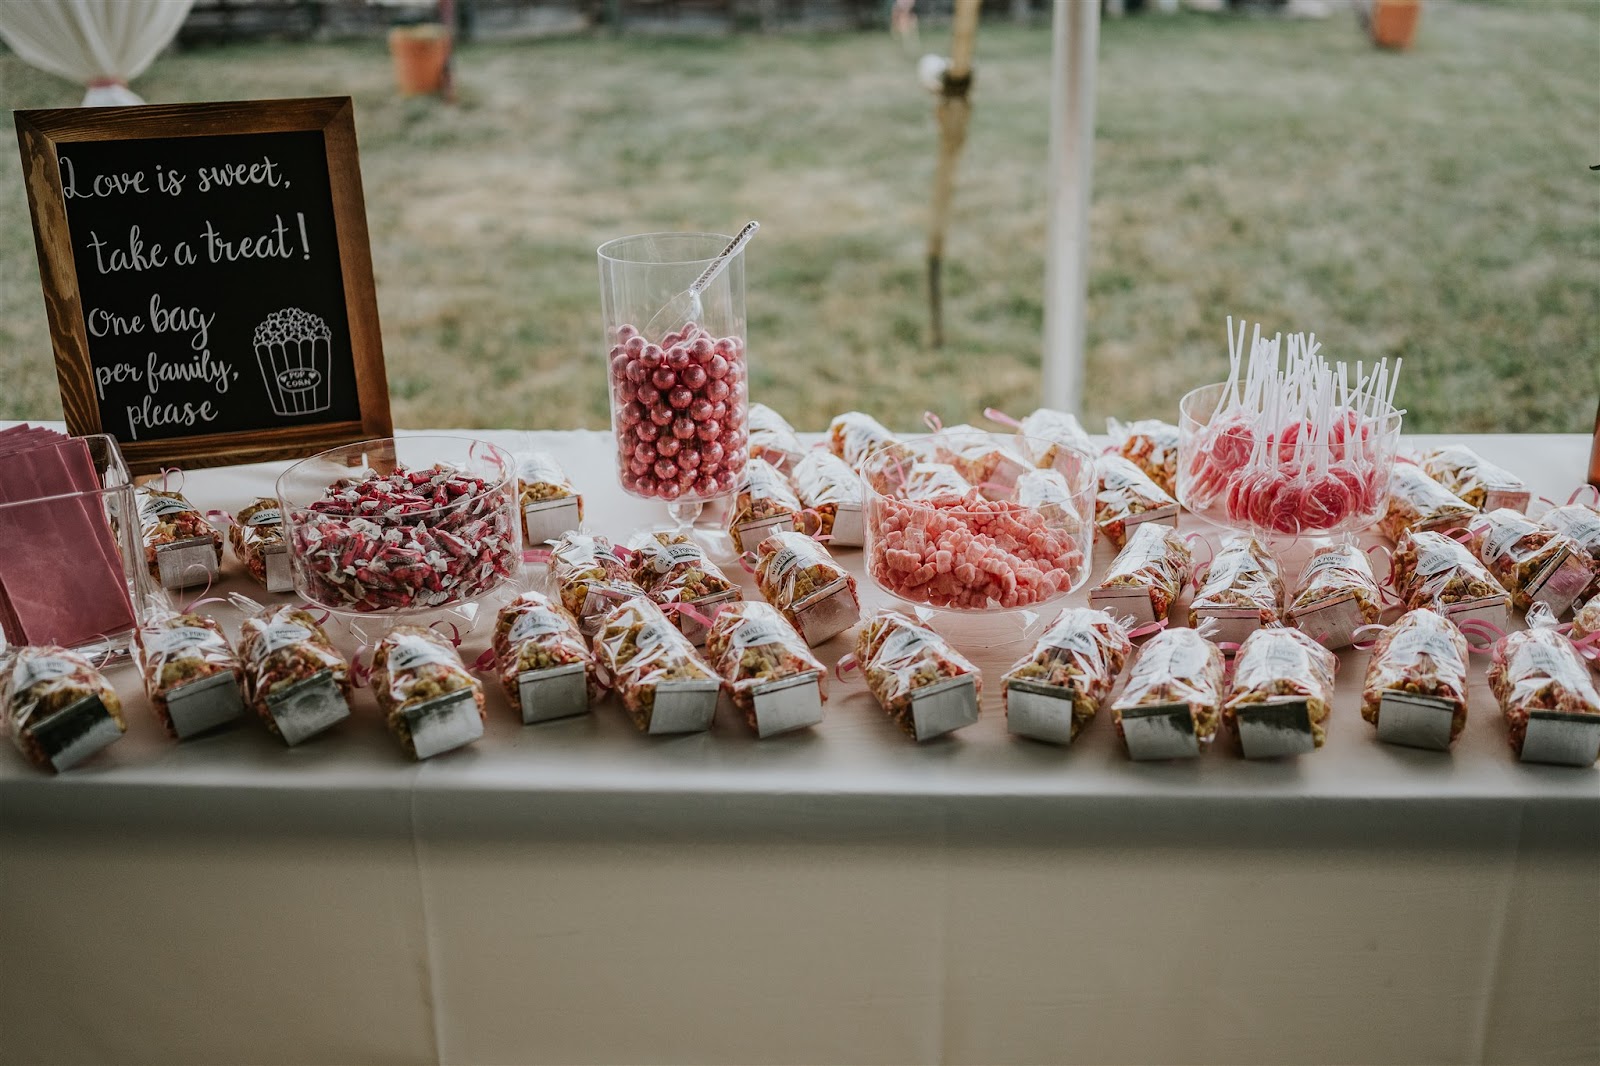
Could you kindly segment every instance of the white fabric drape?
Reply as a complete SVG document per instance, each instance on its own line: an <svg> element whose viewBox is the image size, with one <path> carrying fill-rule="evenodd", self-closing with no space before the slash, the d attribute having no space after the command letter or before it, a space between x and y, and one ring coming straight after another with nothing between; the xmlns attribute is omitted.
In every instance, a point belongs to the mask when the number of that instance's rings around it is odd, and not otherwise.
<svg viewBox="0 0 1600 1066"><path fill-rule="evenodd" d="M143 103L142 99L126 87L128 82L145 70L177 32L194 0L9 0L0 3L0 36L21 59L41 69L89 87L83 106L105 106Z"/></svg>

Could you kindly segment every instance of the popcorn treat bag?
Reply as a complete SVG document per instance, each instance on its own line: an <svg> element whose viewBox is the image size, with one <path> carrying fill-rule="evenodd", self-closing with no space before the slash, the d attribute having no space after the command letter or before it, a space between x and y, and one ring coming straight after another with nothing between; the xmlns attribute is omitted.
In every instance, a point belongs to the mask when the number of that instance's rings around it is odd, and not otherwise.
<svg viewBox="0 0 1600 1066"><path fill-rule="evenodd" d="M778 609L785 619L804 635L812 648L855 625L861 615L855 577L834 560L826 548L803 534L787 531L776 533L762 541L758 548L756 575L757 586L764 599Z"/></svg>
<svg viewBox="0 0 1600 1066"><path fill-rule="evenodd" d="M787 482L775 467L759 459L752 459L746 465L736 484L734 499L728 514L728 531L739 553L751 550L773 531L797 529L801 505Z"/></svg>
<svg viewBox="0 0 1600 1066"><path fill-rule="evenodd" d="M15 744L31 764L44 771L61 772L73 767L121 737L127 731L118 695L100 672L84 656L57 646L22 646L0 654L0 715Z"/></svg>
<svg viewBox="0 0 1600 1066"><path fill-rule="evenodd" d="M862 510L864 499L862 480L855 470L832 453L818 449L810 452L792 468L792 477L797 496L802 505L817 516L819 527L816 532L817 537L827 537L834 546L861 546L863 539Z"/></svg>
<svg viewBox="0 0 1600 1066"><path fill-rule="evenodd" d="M1246 640L1238 652L1229 697L1223 707L1223 719L1247 758L1270 757L1308 752L1324 745L1337 664L1337 657L1300 631L1281 627L1260 628Z"/></svg>
<svg viewBox="0 0 1600 1066"><path fill-rule="evenodd" d="M242 665L218 622L207 616L160 608L150 612L138 630L134 653L152 709L169 736L181 740L209 730L237 718L244 710L244 674Z"/></svg>
<svg viewBox="0 0 1600 1066"><path fill-rule="evenodd" d="M998 443L994 436L971 425L958 425L944 429L935 437L938 459L953 467L964 480L977 488L988 499L1005 499L1013 496L1017 479L1033 467L1022 456Z"/></svg>
<svg viewBox="0 0 1600 1066"><path fill-rule="evenodd" d="M1063 609L1041 635L1030 653L1015 663L1002 678L1002 699L1010 732L1049 741L1070 743L1093 717L1113 687L1133 648L1125 629L1103 611L1069 607Z"/></svg>
<svg viewBox="0 0 1600 1066"><path fill-rule="evenodd" d="M552 547L548 573L552 584L564 608L576 618L584 632L590 633L603 615L618 603L629 598L646 596L645 590L632 580L632 570L608 539L602 536L568 533Z"/></svg>
<svg viewBox="0 0 1600 1066"><path fill-rule="evenodd" d="M1175 425L1157 420L1140 420L1127 425L1113 418L1107 421L1108 432L1116 452L1137 466L1168 495L1175 495L1178 460L1179 428Z"/></svg>
<svg viewBox="0 0 1600 1066"><path fill-rule="evenodd" d="M566 473L554 457L547 452L537 451L520 458L517 465L518 504L524 544L531 548L540 546L578 528L583 520L583 500Z"/></svg>
<svg viewBox="0 0 1600 1066"><path fill-rule="evenodd" d="M973 491L973 486L951 464L932 462L915 462L910 467L898 492L899 497L909 501L932 502L952 502L960 500Z"/></svg>
<svg viewBox="0 0 1600 1066"><path fill-rule="evenodd" d="M1565 535L1548 530L1514 510L1504 508L1488 512L1473 523L1471 545L1472 551L1511 595L1513 604L1524 611L1535 602L1545 603L1558 618L1570 609L1594 579L1593 561L1578 543Z"/></svg>
<svg viewBox="0 0 1600 1066"><path fill-rule="evenodd" d="M1391 559L1391 578L1396 594L1408 610L1426 607L1443 613L1459 624L1472 618L1505 625L1509 594L1467 548L1452 538L1429 530L1402 534Z"/></svg>
<svg viewBox="0 0 1600 1066"><path fill-rule="evenodd" d="M1397 461L1392 470L1389 501L1385 512L1376 525L1378 531L1392 541L1398 541L1403 533L1410 531L1431 531L1466 525L1476 513L1476 508L1456 496L1414 464Z"/></svg>
<svg viewBox="0 0 1600 1066"><path fill-rule="evenodd" d="M1050 526L1072 534L1080 533L1084 524L1083 516L1079 514L1068 483L1060 473L1053 469L1038 469L1021 475L1016 482L1016 502L1039 513Z"/></svg>
<svg viewBox="0 0 1600 1066"><path fill-rule="evenodd" d="M1362 692L1361 717L1378 728L1380 741L1444 751L1455 741L1466 723L1468 643L1454 624L1436 612L1425 608L1408 612L1378 637L1369 661Z"/></svg>
<svg viewBox="0 0 1600 1066"><path fill-rule="evenodd" d="M855 655L870 691L883 709L909 735L921 741L959 729L977 720L981 680L980 672L935 631L894 610L882 610L871 616L858 632Z"/></svg>
<svg viewBox="0 0 1600 1066"><path fill-rule="evenodd" d="M808 453L790 423L766 404L754 403L747 408L749 458L758 458L781 470L792 471Z"/></svg>
<svg viewBox="0 0 1600 1066"><path fill-rule="evenodd" d="M1600 509L1581 504L1571 504L1547 510L1538 520L1543 527L1571 538L1588 554L1595 577L1584 594L1585 598L1600 595Z"/></svg>
<svg viewBox="0 0 1600 1066"><path fill-rule="evenodd" d="M135 489L145 561L148 571L164 588L177 589L206 583L217 576L223 553L223 537L182 493L143 486Z"/></svg>
<svg viewBox="0 0 1600 1066"><path fill-rule="evenodd" d="M485 697L481 685L466 668L454 646L436 630L412 625L397 626L382 638L374 651L372 682L374 693L389 729L400 741L407 755L419 760L472 743L483 735Z"/></svg>
<svg viewBox="0 0 1600 1066"><path fill-rule="evenodd" d="M1261 626L1278 624L1285 590L1275 560L1255 538L1248 535L1234 535L1226 540L1206 571L1203 584L1190 604L1189 626L1196 629L1204 618L1216 619L1219 627L1214 639L1239 642Z"/></svg>
<svg viewBox="0 0 1600 1066"><path fill-rule="evenodd" d="M710 614L718 604L742 598L742 592L687 534L673 531L639 533L630 543L633 580L659 605L693 605L699 614ZM706 626L686 612L671 612L677 625L694 644L704 643Z"/></svg>
<svg viewBox="0 0 1600 1066"><path fill-rule="evenodd" d="M1460 445L1451 445L1429 452L1422 458L1421 465L1424 472L1469 505L1481 511L1490 511L1504 507L1525 513L1532 496L1525 482L1512 473L1485 460L1470 448Z"/></svg>
<svg viewBox="0 0 1600 1066"><path fill-rule="evenodd" d="M1382 611L1381 596L1367 554L1355 545L1333 544L1316 549L1302 571L1290 600L1287 615L1289 622L1331 650L1351 645L1354 632L1359 626L1378 623Z"/></svg>
<svg viewBox="0 0 1600 1066"><path fill-rule="evenodd" d="M882 446L897 443L898 438L873 418L860 412L851 411L836 416L830 424L828 431L828 446L831 452L856 469L870 452Z"/></svg>
<svg viewBox="0 0 1600 1066"><path fill-rule="evenodd" d="M751 728L764 737L816 724L822 717L822 703L826 701L825 667L810 651L805 642L776 608L764 602L741 602L728 605L718 613L706 641L707 658L726 683L734 702Z"/></svg>
<svg viewBox="0 0 1600 1066"><path fill-rule="evenodd" d="M292 746L321 733L349 716L349 700L352 686L348 662L332 643L313 614L301 608L283 605L243 619L238 654L244 669L246 696L253 710L271 732Z"/></svg>
<svg viewBox="0 0 1600 1066"><path fill-rule="evenodd" d="M1570 635L1574 641L1579 641L1600 632L1600 594L1597 594L1575 612L1571 626Z"/></svg>
<svg viewBox="0 0 1600 1066"><path fill-rule="evenodd" d="M1541 605L1529 611L1527 630L1506 635L1495 645L1487 679L1509 728L1508 742L1521 761L1587 767L1600 758L1600 694L1586 665L1568 638L1558 633L1553 615Z"/></svg>
<svg viewBox="0 0 1600 1066"><path fill-rule="evenodd" d="M1224 694L1225 660L1219 648L1191 629L1167 629L1153 635L1136 654L1126 687L1111 707L1116 730L1132 759L1163 759L1198 755L1201 744L1210 744L1217 734Z"/></svg>
<svg viewBox="0 0 1600 1066"><path fill-rule="evenodd" d="M652 601L636 598L618 605L604 617L594 640L594 652L638 730L653 734L703 731L711 726L721 685L719 676L699 657L694 647Z"/></svg>
<svg viewBox="0 0 1600 1066"><path fill-rule="evenodd" d="M1068 477L1076 477L1081 459L1075 448L1092 454L1096 451L1088 435L1074 415L1041 407L1021 420L1017 427L1019 448L1025 459L1040 469L1053 469Z"/></svg>
<svg viewBox="0 0 1600 1066"><path fill-rule="evenodd" d="M1187 543L1175 530L1163 525L1148 524L1137 526L1126 545L1113 561L1102 581L1090 594L1091 605L1120 617L1129 616L1141 624L1165 620L1192 572L1192 554Z"/></svg>
<svg viewBox="0 0 1600 1066"><path fill-rule="evenodd" d="M604 694L593 652L586 643L575 619L557 602L537 591L526 591L507 604L499 612L492 642L497 674L510 705L520 709L524 725L583 713Z"/></svg>
<svg viewBox="0 0 1600 1066"><path fill-rule="evenodd" d="M1141 469L1122 455L1103 455L1098 461L1099 488L1096 496L1095 521L1101 533L1119 550L1126 544L1134 528L1146 522L1153 522L1175 527L1177 519L1177 502Z"/></svg>
<svg viewBox="0 0 1600 1066"><path fill-rule="evenodd" d="M236 556L245 566L251 577L269 592L293 592L293 582L289 567L288 548L284 533L281 504L275 497L259 497L238 512L228 530L228 536Z"/></svg>

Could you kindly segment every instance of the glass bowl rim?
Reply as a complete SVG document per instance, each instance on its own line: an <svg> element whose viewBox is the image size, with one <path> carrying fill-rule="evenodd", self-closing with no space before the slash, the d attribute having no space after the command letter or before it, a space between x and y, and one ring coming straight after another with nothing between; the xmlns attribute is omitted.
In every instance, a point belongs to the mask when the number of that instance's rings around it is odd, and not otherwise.
<svg viewBox="0 0 1600 1066"><path fill-rule="evenodd" d="M709 231L654 231L611 238L597 246L596 255L604 262L635 266L683 266L708 264L732 240L732 236ZM627 242L640 241L648 238L704 238L716 243L715 249L703 257L676 260L631 258L608 251ZM743 256L742 248L732 259L737 260Z"/></svg>
<svg viewBox="0 0 1600 1066"><path fill-rule="evenodd" d="M408 525L441 514L461 509L463 505L484 499L513 485L517 478L516 457L506 448L486 439L446 434L417 434L374 438L328 448L296 461L283 471L274 482L274 490L285 521L305 521L302 515L319 513L311 511L310 504L326 497L326 490L333 482L326 483L319 496L307 501L291 501L284 493L285 482L301 468L319 460L326 461L334 454L391 443L443 441L466 444L469 456L474 448L486 448L498 453L506 472L502 478L477 492L457 498L446 504L427 510L407 514L399 524ZM392 521L379 516L337 516L342 517L366 517L380 524ZM369 464L366 469L374 474L379 472ZM481 476L468 471L462 471L472 476Z"/></svg>
<svg viewBox="0 0 1600 1066"><path fill-rule="evenodd" d="M1209 389L1224 389L1228 382L1213 382L1193 388L1184 394L1178 401L1179 425L1181 430L1186 419L1202 428L1209 427L1216 413L1215 408L1203 423L1189 412L1190 401L1196 401L1199 394ZM1398 435L1403 425L1403 416L1400 409L1396 409L1386 401L1381 401L1383 424L1378 431L1379 436ZM1320 448L1327 448L1331 445L1324 444Z"/></svg>
<svg viewBox="0 0 1600 1066"><path fill-rule="evenodd" d="M896 447L934 440L946 435L948 427L944 430L915 436L897 436L895 441L875 446L858 463L858 475L862 484L865 500L876 499L893 503L901 506L959 516L990 515L992 511L959 507L937 506L925 500L910 500L885 493L875 487L867 471L869 464ZM1077 488L1068 483L1069 495L1075 501L1087 493L1091 498L1098 490L1097 460L1100 454L1076 444L1052 441L1043 438L1027 437L1032 440L1055 447L1068 449L1085 460L1086 484ZM982 431L997 439L1017 440L1023 434ZM1050 470L1060 473L1054 466L1043 467L1030 466L1029 471ZM1092 525L1092 519L1079 516L1086 525ZM1037 514L1038 508L1025 508ZM1017 453L1017 458L1027 461L1025 457Z"/></svg>

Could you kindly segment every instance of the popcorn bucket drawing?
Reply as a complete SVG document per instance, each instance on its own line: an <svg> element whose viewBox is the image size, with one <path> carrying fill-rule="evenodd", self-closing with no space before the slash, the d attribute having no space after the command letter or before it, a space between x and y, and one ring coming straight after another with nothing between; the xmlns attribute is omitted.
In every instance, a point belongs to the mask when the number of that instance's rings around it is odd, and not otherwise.
<svg viewBox="0 0 1600 1066"><path fill-rule="evenodd" d="M327 411L331 406L330 388L331 332L325 321L316 315L296 308L285 308L270 315L255 329L254 350L274 414L281 416L312 414Z"/></svg>

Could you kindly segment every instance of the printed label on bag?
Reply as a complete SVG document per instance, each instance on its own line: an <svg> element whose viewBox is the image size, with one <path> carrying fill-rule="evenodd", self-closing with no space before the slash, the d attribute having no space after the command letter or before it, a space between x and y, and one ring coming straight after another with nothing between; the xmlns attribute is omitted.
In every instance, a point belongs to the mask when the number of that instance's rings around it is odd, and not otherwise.
<svg viewBox="0 0 1600 1066"><path fill-rule="evenodd" d="M386 656L386 668L390 674L409 671L426 664L453 666L453 653L427 641L415 638L403 637L391 646Z"/></svg>
<svg viewBox="0 0 1600 1066"><path fill-rule="evenodd" d="M142 642L146 650L154 654L171 656L207 647L225 646L224 637L208 628L192 626L176 626L176 627L145 631Z"/></svg>
<svg viewBox="0 0 1600 1066"><path fill-rule="evenodd" d="M266 626L259 641L256 646L258 650L256 657L258 661L281 649L310 640L313 634L311 630L301 624L289 622L277 622Z"/></svg>
<svg viewBox="0 0 1600 1066"><path fill-rule="evenodd" d="M55 680L72 673L78 668L75 664L63 657L44 655L24 656L13 672L13 692L18 695L36 684Z"/></svg>
<svg viewBox="0 0 1600 1066"><path fill-rule="evenodd" d="M1314 556L1308 561L1301 575L1299 585L1303 593L1321 573L1334 569L1348 569L1368 576L1369 572L1358 552L1339 550L1321 553Z"/></svg>
<svg viewBox="0 0 1600 1066"><path fill-rule="evenodd" d="M281 509L273 508L268 508L253 513L245 522L246 527L258 527L282 524Z"/></svg>
<svg viewBox="0 0 1600 1066"><path fill-rule="evenodd" d="M196 511L193 505L181 497L158 495L146 495L140 505L140 513L142 517L150 519L158 518L173 514Z"/></svg>
<svg viewBox="0 0 1600 1066"><path fill-rule="evenodd" d="M741 651L753 647L784 643L789 637L788 628L785 624L765 619L752 619L736 627L730 636L730 646Z"/></svg>
<svg viewBox="0 0 1600 1066"><path fill-rule="evenodd" d="M562 616L551 610L540 608L525 611L517 616L508 634L508 642L514 645L543 636L556 633L565 633L568 629L568 624Z"/></svg>

